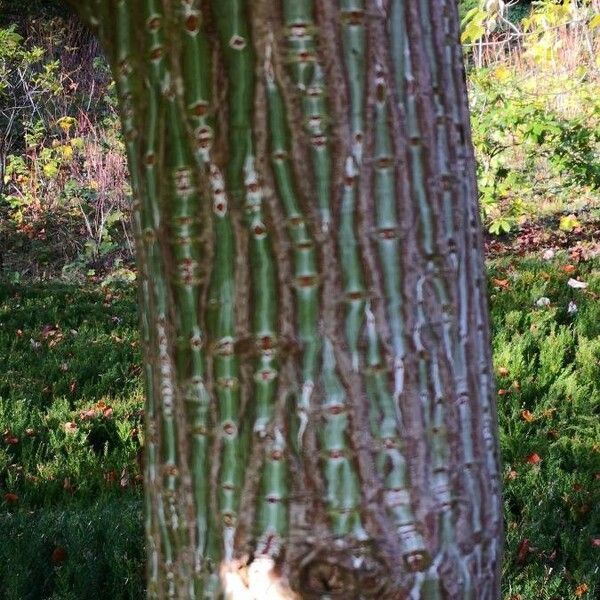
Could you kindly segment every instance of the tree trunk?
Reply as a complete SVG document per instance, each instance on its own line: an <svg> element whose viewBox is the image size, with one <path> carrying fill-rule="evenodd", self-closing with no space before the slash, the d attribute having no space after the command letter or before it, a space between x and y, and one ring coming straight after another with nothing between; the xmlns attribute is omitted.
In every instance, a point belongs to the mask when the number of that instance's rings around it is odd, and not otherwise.
<svg viewBox="0 0 600 600"><path fill-rule="evenodd" d="M455 0L89 0L74 3L101 39L116 78L135 201L146 380L146 529L149 598L456 599L499 599L502 522L493 381L474 164Z"/></svg>

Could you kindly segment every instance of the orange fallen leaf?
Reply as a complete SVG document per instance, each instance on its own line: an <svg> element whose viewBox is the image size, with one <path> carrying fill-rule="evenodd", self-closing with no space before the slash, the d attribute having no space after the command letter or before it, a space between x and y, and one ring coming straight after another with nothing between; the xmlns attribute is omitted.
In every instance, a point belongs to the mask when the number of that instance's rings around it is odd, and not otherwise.
<svg viewBox="0 0 600 600"><path fill-rule="evenodd" d="M561 267L561 270L567 274L575 272L577 267L575 265L569 264Z"/></svg>
<svg viewBox="0 0 600 600"><path fill-rule="evenodd" d="M497 390L499 391L497 392L499 396L503 396L509 394L510 394L510 390L501 388L501 389Z"/></svg>
<svg viewBox="0 0 600 600"><path fill-rule="evenodd" d="M586 583L582 583L577 586L575 590L575 594L577 597L581 597L588 592L589 588L589 587Z"/></svg>
<svg viewBox="0 0 600 600"><path fill-rule="evenodd" d="M510 284L508 279L499 279L493 278L492 281L494 285L502 289L508 289Z"/></svg>
<svg viewBox="0 0 600 600"><path fill-rule="evenodd" d="M535 419L535 415L528 410L522 410L521 413L521 418L525 421L529 423L533 422Z"/></svg>
<svg viewBox="0 0 600 600"><path fill-rule="evenodd" d="M18 501L18 497L16 494L8 492L4 494L4 500L8 503L15 503Z"/></svg>
<svg viewBox="0 0 600 600"><path fill-rule="evenodd" d="M535 465L540 463L542 459L541 458L538 453L532 453L530 454L529 454L526 460L527 463Z"/></svg>
<svg viewBox="0 0 600 600"><path fill-rule="evenodd" d="M109 406L108 406L104 408L102 412L104 417L107 418L111 418L113 414L113 408Z"/></svg>
<svg viewBox="0 0 600 600"><path fill-rule="evenodd" d="M513 470L510 470L507 475L507 477L509 480L513 480L517 478L518 476L518 475L517 471Z"/></svg>
<svg viewBox="0 0 600 600"><path fill-rule="evenodd" d="M509 373L509 372L508 368L504 367L499 367L497 372L499 376L504 377L508 375Z"/></svg>

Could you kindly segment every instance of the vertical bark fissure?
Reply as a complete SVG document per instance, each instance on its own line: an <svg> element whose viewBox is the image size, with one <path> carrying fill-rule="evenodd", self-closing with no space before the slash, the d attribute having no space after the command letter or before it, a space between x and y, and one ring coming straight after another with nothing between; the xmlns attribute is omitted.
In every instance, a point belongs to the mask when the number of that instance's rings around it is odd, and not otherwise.
<svg viewBox="0 0 600 600"><path fill-rule="evenodd" d="M230 208L224 178L213 156L214 141L212 84L213 72L210 42L205 33L205 12L200 10L198 1L183 1L177 27L180 33L180 73L182 80L182 93L188 129L188 135L193 141L196 168L204 188L203 218L212 225L212 268L206 291L201 300L206 312L206 338L203 342L207 355L205 376L209 376L217 407L217 427L211 449L210 428L212 417L206 379L199 372L193 382L197 391L197 419L191 422L191 431L194 441L192 464L195 498L197 540L194 567L196 575L200 580L202 593L205 597L212 597L219 589L218 567L223 553L231 507L231 496L238 497L241 493L241 443L239 431L240 403L238 358L235 353L235 304L236 300L235 275L235 241L230 215ZM210 453L215 451L218 457L212 476L208 467ZM216 519L212 509L213 505L216 509Z"/></svg>
<svg viewBox="0 0 600 600"><path fill-rule="evenodd" d="M325 233L329 230L331 219L331 178L332 166L326 97L327 92L322 67L318 58L314 16L314 0L283 0L283 17L287 48L287 60L291 77L301 98L303 124L310 141L310 153L315 181L314 186L317 204L321 221L321 228Z"/></svg>
<svg viewBox="0 0 600 600"><path fill-rule="evenodd" d="M391 364L386 364L382 359L375 316L369 306L367 312L368 350L368 366L374 395L378 402L380 411L378 434L381 446L378 460L380 473L384 476L385 503L398 535L405 564L412 570L422 570L429 560L428 551L412 507L410 492L411 485L405 456L406 448L402 437L405 426L400 409L399 399L404 389L404 365L406 357L405 327L402 317L400 246L399 240L400 232L396 204L397 191L395 170L396 162L390 133L389 92L383 64L383 59L377 46L377 36L384 37L383 29L375 21L371 26L370 38L374 47L372 51L372 74L369 78L370 86L370 112L373 116L372 131L373 140L371 182L370 192L373 197L373 237L377 246L379 262L383 283L383 302L392 353ZM393 373L392 394L389 389L389 369L391 365ZM374 16L384 17L374 6Z"/></svg>
<svg viewBox="0 0 600 600"><path fill-rule="evenodd" d="M273 172L278 196L283 206L292 247L294 267L294 279L293 284L296 300L296 325L302 350L301 371L301 390L297 405L297 412L300 422L298 434L298 447L302 449L302 440L309 418L310 400L315 385L320 344L318 334L319 300L318 296L319 276L317 268L315 243L309 230L296 195L296 184L290 161L290 145L285 106L279 90L271 60L272 47L269 46L267 63L264 68L265 73L268 114L271 168Z"/></svg>
<svg viewBox="0 0 600 600"><path fill-rule="evenodd" d="M262 443L257 446L257 451L262 453L256 547L257 556L273 557L279 554L287 529L286 499L287 487L284 437L278 429L273 427L274 409L279 380L279 358L282 340L278 337L278 312L277 281L273 256L272 235L268 230L263 207L264 193L263 178L259 173L255 151L253 109L255 98L255 61L245 3L234 0L225 3L213 2L213 8L226 66L229 91L229 131L230 149L229 180L230 192L236 201L244 201L245 216L249 234L251 293L253 304L253 332L255 352L258 356L255 365L252 403L253 417L253 432L259 440L269 437L266 444ZM225 557L226 563L233 558L233 537L231 547Z"/></svg>
<svg viewBox="0 0 600 600"><path fill-rule="evenodd" d="M165 571L163 584L167 595L173 597L190 587L187 579L189 559L187 522L189 503L189 472L185 454L187 445L181 435L183 420L176 407L181 390L177 367L173 359L176 333L169 326L172 317L169 313L171 286L168 281L169 273L164 251L159 253L160 239L164 232L156 218L161 209L153 205L154 216L148 225L155 231L149 236L151 265L150 273L155 292L154 299L157 310L153 325L159 374L161 441L159 480L158 522L162 532L161 547L161 566ZM141 179L141 166L145 131L138 125L142 121L140 111L135 109L142 104L144 63L140 61L134 48L135 43L133 11L141 8L121 1L116 3L113 16L115 20L114 43L114 62L117 74L116 80L124 117L124 134L129 155L133 183ZM164 190L159 190L157 196L164 196ZM163 164L157 163L156 168L162 168Z"/></svg>

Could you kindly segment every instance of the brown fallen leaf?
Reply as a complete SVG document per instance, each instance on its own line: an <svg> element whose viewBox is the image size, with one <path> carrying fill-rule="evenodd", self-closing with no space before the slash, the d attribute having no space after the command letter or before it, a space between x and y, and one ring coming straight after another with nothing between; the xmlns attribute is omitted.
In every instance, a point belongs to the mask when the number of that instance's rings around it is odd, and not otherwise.
<svg viewBox="0 0 600 600"><path fill-rule="evenodd" d="M53 551L51 555L51 562L55 565L59 565L65 562L67 558L67 552L64 548L60 547L56 547Z"/></svg>
<svg viewBox="0 0 600 600"><path fill-rule="evenodd" d="M522 410L521 413L521 418L528 423L534 422L535 418L535 417L533 413L532 413L528 410Z"/></svg>
<svg viewBox="0 0 600 600"><path fill-rule="evenodd" d="M516 559L517 563L523 563L526 559L531 551L530 541L525 537L519 544L517 550L517 555Z"/></svg>

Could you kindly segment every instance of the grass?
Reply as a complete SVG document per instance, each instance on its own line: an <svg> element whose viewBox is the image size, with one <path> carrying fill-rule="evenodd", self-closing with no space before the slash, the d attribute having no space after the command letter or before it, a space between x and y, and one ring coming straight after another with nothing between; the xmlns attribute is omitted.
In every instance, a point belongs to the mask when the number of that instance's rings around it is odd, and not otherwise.
<svg viewBox="0 0 600 600"><path fill-rule="evenodd" d="M137 599L143 598L143 558L139 470L136 458L141 442L141 392L135 292L129 288L42 284L0 287L0 532L0 600L71 600L88 598ZM494 260L489 266L494 353L499 392L498 400L505 485L506 544L503 597L507 600L553 600L597 597L600 592L600 501L600 301L600 273L597 259L570 265L566 253L550 261L530 258ZM570 276L589 283L585 290L573 289L566 284ZM571 301L577 306L576 312L568 311Z"/></svg>

